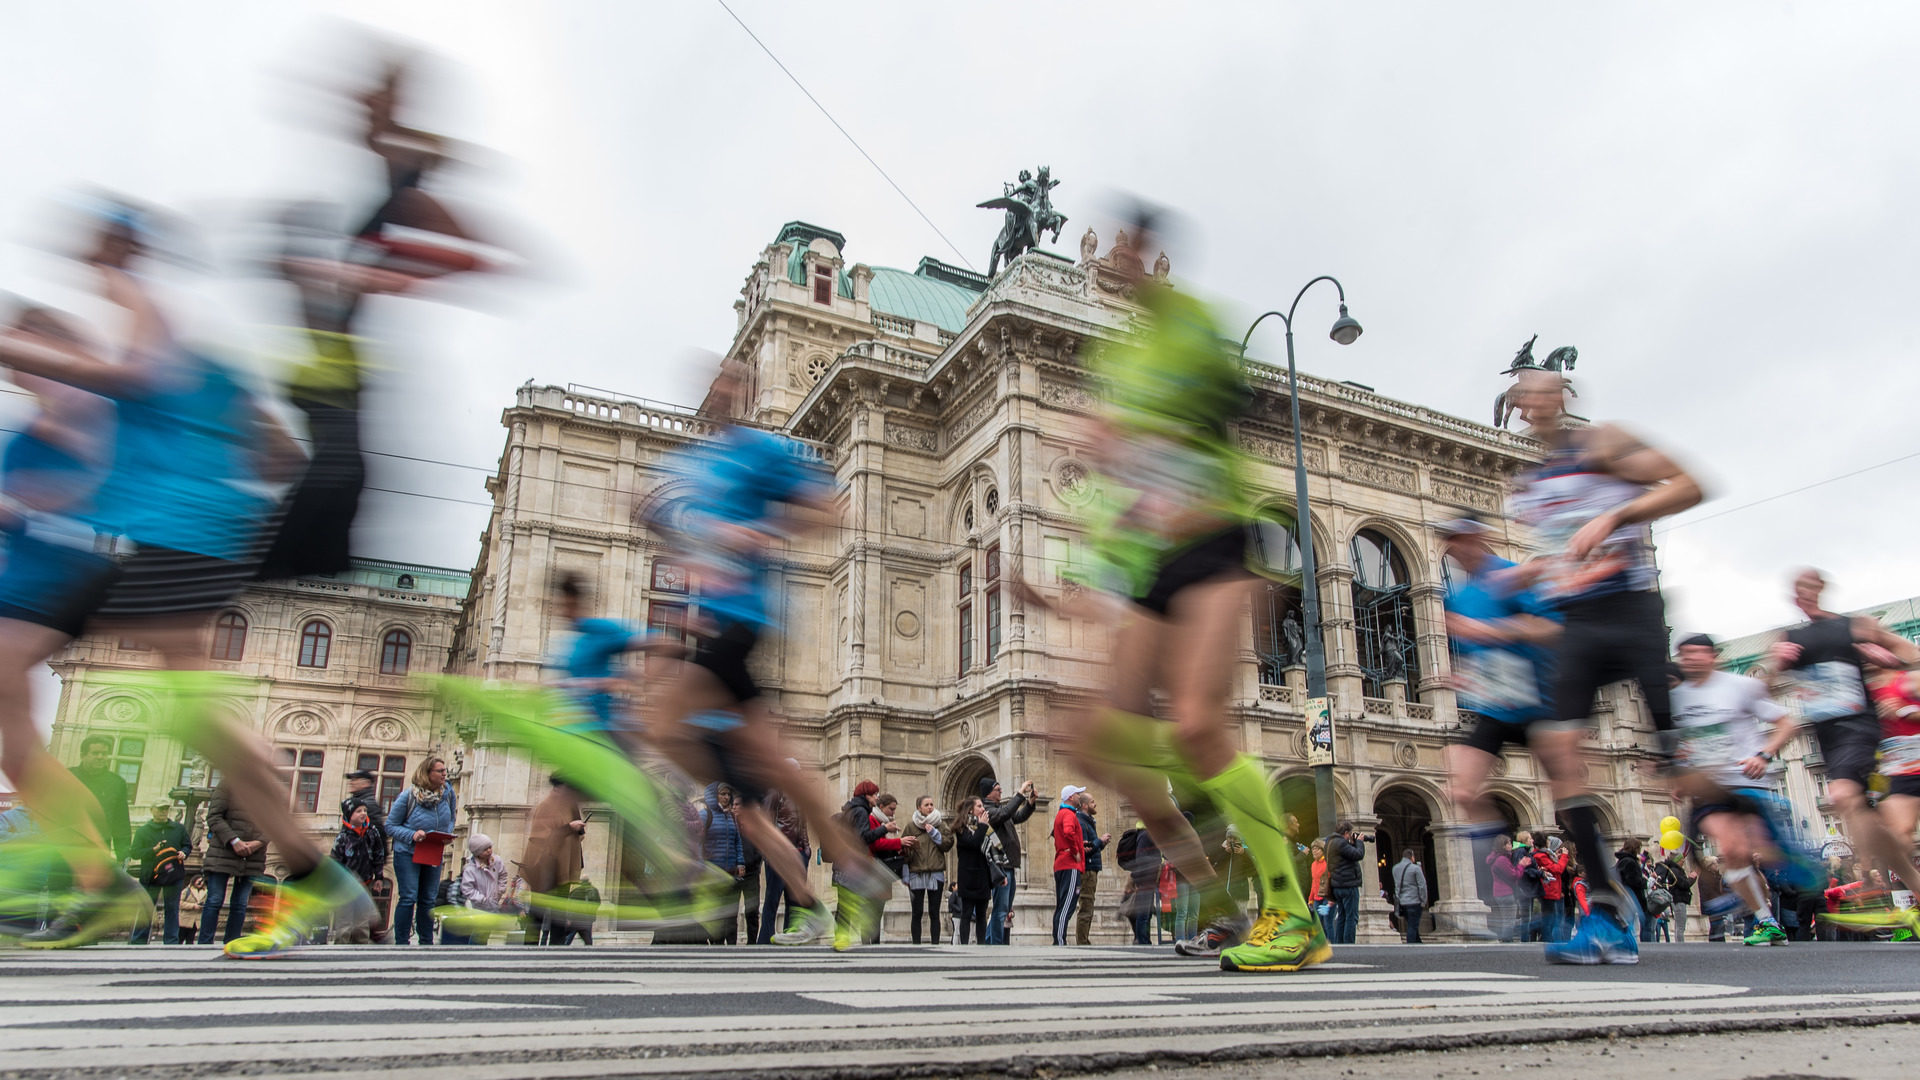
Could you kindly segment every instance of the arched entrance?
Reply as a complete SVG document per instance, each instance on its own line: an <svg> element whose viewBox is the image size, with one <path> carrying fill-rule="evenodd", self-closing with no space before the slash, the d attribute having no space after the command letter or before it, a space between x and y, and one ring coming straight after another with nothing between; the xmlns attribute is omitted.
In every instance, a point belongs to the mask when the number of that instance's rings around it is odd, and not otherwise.
<svg viewBox="0 0 1920 1080"><path fill-rule="evenodd" d="M965 799L978 795L977 786L980 780L994 775L993 766L983 757L976 754L969 754L950 765L942 791L941 809L948 813L957 814L960 806Z"/></svg>
<svg viewBox="0 0 1920 1080"><path fill-rule="evenodd" d="M1439 876L1436 844L1430 828L1434 819L1434 809L1421 792L1406 785L1390 785L1379 791L1374 802L1374 813L1377 818L1376 839L1378 887L1393 895L1392 867L1398 863L1404 850L1412 848L1427 876L1429 897L1439 899Z"/></svg>
<svg viewBox="0 0 1920 1080"><path fill-rule="evenodd" d="M1319 821L1317 798L1313 778L1309 775L1293 775L1282 779L1274 786L1282 814L1291 814L1301 823L1295 838L1298 843L1310 845L1314 839L1326 836L1331 830L1334 823Z"/></svg>

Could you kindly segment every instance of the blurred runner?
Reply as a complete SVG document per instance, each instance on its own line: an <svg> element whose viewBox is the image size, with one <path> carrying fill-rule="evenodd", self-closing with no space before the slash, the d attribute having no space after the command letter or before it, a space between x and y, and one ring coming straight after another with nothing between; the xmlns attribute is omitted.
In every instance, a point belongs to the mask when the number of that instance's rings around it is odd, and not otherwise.
<svg viewBox="0 0 1920 1080"><path fill-rule="evenodd" d="M1657 587L1649 525L1700 503L1703 494L1697 482L1668 456L1612 424L1582 426L1566 413L1567 381L1557 372L1523 369L1510 393L1533 436L1548 448L1544 463L1522 474L1511 501L1515 517L1534 532L1541 556L1525 566L1523 575L1559 613L1563 628L1555 646L1553 712L1529 733L1530 747L1548 772L1559 816L1566 824L1579 861L1588 871L1593 918L1583 919L1569 941L1546 944L1548 962L1576 964L1637 964L1639 910L1608 869L1612 864L1581 758L1582 731L1591 721L1595 694L1604 685L1626 678L1638 681L1665 753L1671 736L1664 604Z"/></svg>
<svg viewBox="0 0 1920 1080"><path fill-rule="evenodd" d="M835 949L845 950L870 939L895 880L835 815L817 771L802 770L781 746L777 724L748 666L760 638L779 627L770 605L766 578L770 553L803 530L802 513L829 513L827 477L798 442L734 422L745 386L735 363L725 362L709 391L701 412L715 425L711 441L689 453L680 466L692 490L650 521L700 584L702 625L692 627L697 643L660 694L654 735L672 758L698 780L723 782L733 789L742 831L789 890L791 914L787 928L771 938L778 945L811 945L831 936ZM768 792L778 789L799 811L836 870L839 903L832 917L809 883L804 865L766 810Z"/></svg>
<svg viewBox="0 0 1920 1080"><path fill-rule="evenodd" d="M1769 779L1778 754L1797 733L1788 711L1773 701L1760 680L1717 670L1718 646L1706 635L1692 635L1678 644L1678 662L1684 679L1670 692L1676 735L1677 789L1686 795L1692 808L1690 835L1706 834L1719 853L1723 883L1756 919L1756 929L1743 940L1746 945L1784 945L1789 939L1774 917L1763 877L1769 868L1785 871L1795 892L1817 888L1824 883L1817 864L1804 856L1791 832L1790 810ZM1708 911L1709 916L1739 918L1730 904Z"/></svg>
<svg viewBox="0 0 1920 1080"><path fill-rule="evenodd" d="M1198 894L1200 932L1175 946L1184 955L1218 955L1224 971L1292 971L1327 960L1332 948L1301 893L1281 810L1257 760L1234 749L1225 711L1243 611L1256 580L1249 566L1250 493L1228 425L1252 399L1239 360L1202 304L1146 275L1141 256L1154 248L1156 215L1142 206L1131 223L1132 249L1119 262L1147 319L1135 338L1087 358L1090 372L1104 389L1092 440L1103 496L1089 528L1103 588L1128 600L1111 613L1119 627L1111 658L1107 706L1072 718L1074 749L1093 778L1117 788L1140 816L1165 856ZM1213 811L1235 827L1257 871L1260 915L1251 925L1208 859L1206 847L1179 807ZM1151 697L1155 688L1167 692L1172 723L1153 719Z"/></svg>
<svg viewBox="0 0 1920 1080"><path fill-rule="evenodd" d="M1808 567L1795 575L1792 600L1808 621L1784 632L1757 669L1790 680L1804 721L1811 724L1826 765L1829 799L1840 814L1857 853L1889 868L1914 893L1920 896L1920 869L1913 863L1911 822L1905 834L1896 834L1867 798L1868 785L1883 740L1882 721L1870 699L1865 676L1869 665L1893 671L1920 663L1920 650L1870 617L1841 615L1824 610L1820 602L1828 582L1822 572ZM1890 913L1887 918L1920 932L1920 910L1910 909ZM1901 755L1911 749L1907 739L1896 737L1892 769L1912 767ZM1900 782L1901 795L1915 794L1911 781Z"/></svg>
<svg viewBox="0 0 1920 1080"><path fill-rule="evenodd" d="M157 724L206 754L291 871L271 920L257 932L227 942L227 956L269 956L326 927L338 913L370 903L360 884L293 821L279 780L258 737L223 712L219 700L245 688L205 672L207 623L251 580L268 538L271 503L261 485L286 479L302 459L297 447L221 364L177 341L139 268L147 252L148 213L121 202L102 207L81 256L104 298L120 309L128 321L122 339L99 351L68 338L19 327L0 339L0 360L12 369L98 394L117 403L112 462L84 514L85 522L135 548L115 566L110 589L88 598L87 630L138 640L158 650L164 668L144 679L161 704ZM125 882L83 871L76 880L82 893L46 929L22 940L29 945L62 947L94 940L126 915ZM73 631L24 622L6 634L16 659L59 646Z"/></svg>

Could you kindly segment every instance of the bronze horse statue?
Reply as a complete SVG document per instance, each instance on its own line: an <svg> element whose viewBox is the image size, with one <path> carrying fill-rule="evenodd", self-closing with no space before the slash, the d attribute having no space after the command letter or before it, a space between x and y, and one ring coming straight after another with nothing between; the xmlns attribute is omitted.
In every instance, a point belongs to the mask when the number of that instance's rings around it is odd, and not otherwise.
<svg viewBox="0 0 1920 1080"><path fill-rule="evenodd" d="M1504 374L1517 377L1522 371L1535 370L1557 372L1572 372L1577 361L1577 349L1572 346L1564 346L1554 349L1543 362L1536 362L1531 350L1539 335L1535 334L1516 354ZM1494 405L1494 426L1504 429L1516 408L1509 387L1497 396ZM1577 396L1570 379L1565 382L1568 393Z"/></svg>
<svg viewBox="0 0 1920 1080"><path fill-rule="evenodd" d="M1061 182L1051 179L1049 166L1041 166L1036 177L1025 170L1020 171L1018 184L1003 184L1003 196L976 204L980 208L1001 209L1005 211L1004 223L993 248L988 276L993 278L1003 257L1009 264L1023 252L1037 248L1042 232L1051 231L1054 242L1058 242L1060 233L1068 218L1052 209L1050 190Z"/></svg>

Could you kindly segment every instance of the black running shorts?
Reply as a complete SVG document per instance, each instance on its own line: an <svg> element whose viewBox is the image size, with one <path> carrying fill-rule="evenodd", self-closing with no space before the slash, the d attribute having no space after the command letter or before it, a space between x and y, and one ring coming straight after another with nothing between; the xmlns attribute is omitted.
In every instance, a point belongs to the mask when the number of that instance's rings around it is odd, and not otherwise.
<svg viewBox="0 0 1920 1080"><path fill-rule="evenodd" d="M1920 775L1899 775L1888 778L1889 790L1888 795L1920 798Z"/></svg>
<svg viewBox="0 0 1920 1080"><path fill-rule="evenodd" d="M1572 602L1562 607L1563 629L1557 648L1553 716L1560 722L1591 722L1595 696L1603 686L1629 678L1639 683L1657 730L1664 732L1672 728L1667 679L1667 634L1662 597L1655 591L1638 591L1611 594Z"/></svg>
<svg viewBox="0 0 1920 1080"><path fill-rule="evenodd" d="M728 691L737 703L743 703L759 698L761 691L748 669L748 659L758 639L758 630L744 622L722 623L714 635L697 638L690 662L711 672Z"/></svg>
<svg viewBox="0 0 1920 1080"><path fill-rule="evenodd" d="M1482 714L1474 713L1472 726L1458 744L1498 757L1506 745L1528 746L1529 724L1507 723Z"/></svg>
<svg viewBox="0 0 1920 1080"><path fill-rule="evenodd" d="M1823 720L1813 724L1814 734L1825 762L1826 773L1829 780L1848 780L1865 787L1874 770L1881 734L1880 724L1876 716L1869 714Z"/></svg>
<svg viewBox="0 0 1920 1080"><path fill-rule="evenodd" d="M1151 584L1144 593L1133 598L1135 603L1163 619L1168 613L1174 596L1189 587L1224 579L1253 576L1247 567L1248 534L1243 526L1235 526L1203 538L1180 548L1161 563Z"/></svg>

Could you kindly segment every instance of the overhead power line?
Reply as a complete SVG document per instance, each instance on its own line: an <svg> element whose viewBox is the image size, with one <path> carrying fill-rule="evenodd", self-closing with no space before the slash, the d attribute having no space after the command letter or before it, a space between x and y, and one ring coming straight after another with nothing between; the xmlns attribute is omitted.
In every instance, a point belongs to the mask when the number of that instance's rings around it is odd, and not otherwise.
<svg viewBox="0 0 1920 1080"><path fill-rule="evenodd" d="M842 135L971 271L976 269L957 245L945 235L933 221L830 112L724 0L715 0Z"/></svg>
<svg viewBox="0 0 1920 1080"><path fill-rule="evenodd" d="M1654 531L1667 533L1726 516L1768 503L1903 462L1920 456L1920 451L1915 451L1884 461L1830 477L1706 515L1673 523Z"/></svg>

